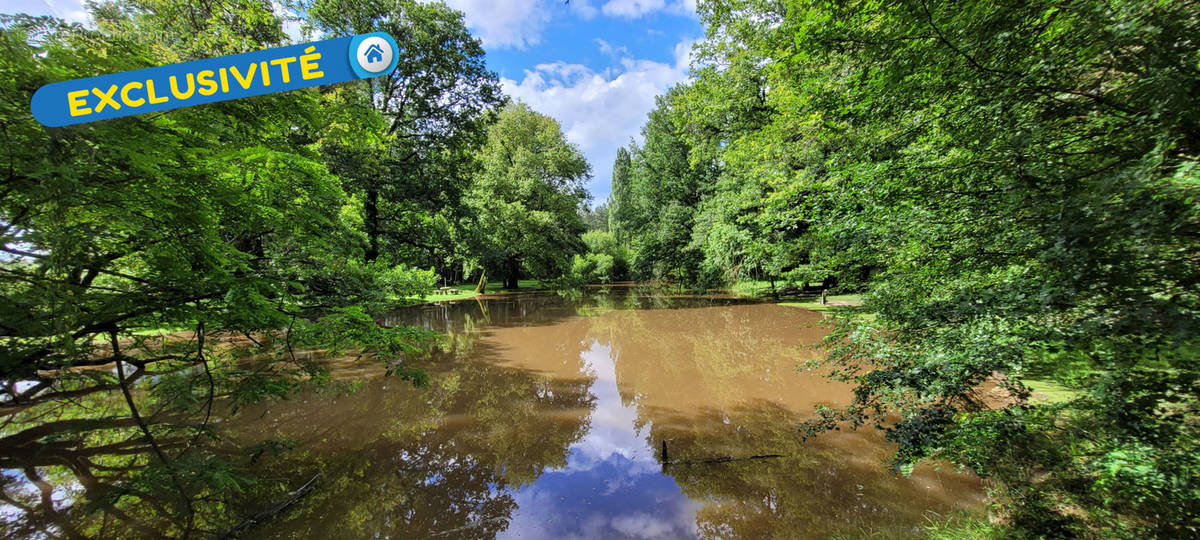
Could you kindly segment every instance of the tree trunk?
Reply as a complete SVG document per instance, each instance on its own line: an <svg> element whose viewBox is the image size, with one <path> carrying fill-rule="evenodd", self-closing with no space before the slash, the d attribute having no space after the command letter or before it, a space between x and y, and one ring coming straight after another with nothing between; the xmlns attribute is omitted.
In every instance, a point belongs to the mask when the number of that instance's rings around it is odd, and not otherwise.
<svg viewBox="0 0 1200 540"><path fill-rule="evenodd" d="M481 294L485 292L487 283L486 270L483 270L481 274L477 287L475 288L475 292Z"/></svg>
<svg viewBox="0 0 1200 540"><path fill-rule="evenodd" d="M517 290L519 287L520 268L521 264L518 256L509 257L508 264L508 271L504 279L504 289Z"/></svg>
<svg viewBox="0 0 1200 540"><path fill-rule="evenodd" d="M375 189L368 189L366 199L364 205L364 224L369 243L365 255L365 261L369 263L375 261L379 255L379 235L380 235L378 206L379 202L379 192Z"/></svg>

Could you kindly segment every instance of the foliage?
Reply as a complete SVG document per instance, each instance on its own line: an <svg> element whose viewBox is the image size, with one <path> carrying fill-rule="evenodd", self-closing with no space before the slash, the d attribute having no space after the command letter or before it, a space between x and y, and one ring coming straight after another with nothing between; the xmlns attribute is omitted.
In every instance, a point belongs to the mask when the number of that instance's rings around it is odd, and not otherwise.
<svg viewBox="0 0 1200 540"><path fill-rule="evenodd" d="M16 75L6 80L7 151L10 168L3 199L4 249L10 256L4 261L3 367L5 377L29 377L37 370L87 363L95 350L95 336L145 326L190 326L197 320L245 332L273 328L307 301L302 290L289 285L289 275L308 260L335 258L344 253L342 246L323 242L322 233L347 227L337 212L346 199L336 178L329 174L308 146L294 144L292 136L313 137L320 99L314 92L302 92L57 130L46 130L21 111L34 89L48 81L147 66L150 60L134 53L137 44L71 27L58 26L38 35L35 26L19 23L4 34L5 70ZM231 115L247 117L235 126L221 120Z"/></svg>
<svg viewBox="0 0 1200 540"><path fill-rule="evenodd" d="M566 285L578 286L590 283L609 283L613 281L615 263L612 256L601 253L588 253L581 255L577 254L573 256L570 268L566 275Z"/></svg>
<svg viewBox="0 0 1200 540"><path fill-rule="evenodd" d="M1200 433L1197 429L1200 335L1200 111L1194 97L1200 85L1200 19L1195 1L929 2L710 0L699 5L708 36L698 44L694 78L659 97L637 144L617 152L610 201L590 211L583 186L591 169L555 121L520 103L506 105L462 16L439 2L322 0L307 4L307 30L330 36L384 30L401 42L401 65L382 78L62 128L44 128L26 113L31 94L46 83L276 45L287 39L271 3L133 0L95 4L96 29L24 16L5 18L0 35L0 121L6 179L0 190L0 359L5 411L100 392L97 402L22 432L5 433L10 445L53 439L87 447L134 449L130 459L101 465L136 470L121 487L83 482L80 494L99 509L144 509L178 536L198 530L196 506L214 493L247 491L233 459L213 452L209 420L218 395L239 409L330 379L306 351L372 356L414 383L430 382L407 363L429 345L427 332L383 326L377 318L396 299L423 296L437 281L458 282L480 268L515 289L522 275L580 283L636 278L705 288L745 279L863 292L865 309L836 310L827 362L837 378L857 385L849 406L819 409L806 434L847 426L882 428L897 448L893 465L904 473L923 459L947 459L990 480L1003 534L1022 536L1180 537L1200 532ZM63 463L61 444L21 465L33 483L47 463ZM1064 390L1051 402L1032 400L1024 378ZM170 337L146 332L158 328L189 329ZM74 368L114 364L118 373Z"/></svg>
<svg viewBox="0 0 1200 540"><path fill-rule="evenodd" d="M708 181L707 170L702 166L693 166L688 159L690 148L674 122L672 105L680 94L676 89L657 99L657 108L650 113L648 122L643 128L644 145L631 147L627 186L618 190L626 200L612 203L618 207L618 236L630 238L632 246L631 270L634 276L644 280L654 279L691 283L700 281L702 254L691 246L692 230L695 212ZM624 166L618 162L613 168L619 169Z"/></svg>
<svg viewBox="0 0 1200 540"><path fill-rule="evenodd" d="M588 197L583 185L590 173L590 167L578 149L566 141L558 122L518 102L507 106L498 113L488 132L487 141L477 155L479 168L466 201L477 217L474 230L476 241L477 264L490 272L503 276L506 288L515 289L523 272L537 279L561 276L572 256L582 248L580 236L586 229L579 212Z"/></svg>
<svg viewBox="0 0 1200 540"><path fill-rule="evenodd" d="M607 203L603 203L594 208L586 208L582 210L582 216L589 231L603 231L607 232L609 229L609 208Z"/></svg>
<svg viewBox="0 0 1200 540"><path fill-rule="evenodd" d="M614 235L606 231L595 230L582 234L581 239L586 247L587 253L584 257L592 259L594 266L594 272L591 276L586 272L575 272L576 264L573 260L572 274L588 283L607 283L629 279L629 270L630 250L619 243Z"/></svg>
<svg viewBox="0 0 1200 540"><path fill-rule="evenodd" d="M631 225L635 209L633 203L630 180L631 159L629 151L622 147L617 149L617 155L614 162L611 183L611 193L606 204L609 211L609 221L607 230L617 236L619 240L628 241L628 234L624 231Z"/></svg>
<svg viewBox="0 0 1200 540"><path fill-rule="evenodd" d="M865 302L875 317L845 311L829 341L829 362L843 379L858 384L853 404L843 409L822 409L811 433L842 424L880 426L898 446L896 464L902 471L924 458L948 458L994 481L999 512L1012 535L1174 536L1196 534L1199 499L1196 458L1197 296L1200 211L1197 203L1197 110L1189 100L1198 81L1195 2L1117 2L829 3L714 0L700 5L709 36L698 48L706 66L692 86L676 94L676 128L688 141L674 150L677 157L719 153L720 175L693 217L694 248L704 251L703 263L733 277L747 272L866 290ZM1031 402L1019 380L1026 373L1076 390L1076 398L1056 403ZM665 254L639 252L637 258L663 261L689 252L676 248ZM979 395L992 384L1013 395L999 402ZM661 245L663 233L650 228L641 246Z"/></svg>
<svg viewBox="0 0 1200 540"><path fill-rule="evenodd" d="M405 263L422 267L437 266L449 275L450 262L469 258L455 240L470 212L462 202L476 165L470 157L482 142L487 130L485 113L503 102L496 76L486 68L482 46L466 29L461 14L440 3L419 2L415 0L318 0L307 9L308 25L330 37L382 31L397 39L400 55L396 70L383 76L344 85L339 93L350 109L348 114L338 120L343 130L338 137L325 139L323 149L332 171L347 180L347 189L361 198L363 227L367 242L363 256L369 262L381 257L392 263Z"/></svg>
<svg viewBox="0 0 1200 540"><path fill-rule="evenodd" d="M822 408L806 430L810 435L844 425L880 427L898 447L894 465L903 472L924 458L945 458L973 469L994 483L998 513L1010 535L1182 536L1200 531L1197 402L1200 259L1197 150L1200 144L1194 89L1199 85L1196 2L973 2L953 4L747 0L713 0L699 4L708 37L698 44L694 79L660 97L643 130L644 143L614 165L611 230L631 249L635 277L689 283L752 279L864 293L865 310L839 310L827 360L840 379L857 384L854 402L842 409ZM1025 376L1065 389L1063 400L1030 402Z"/></svg>
<svg viewBox="0 0 1200 540"><path fill-rule="evenodd" d="M215 402L227 402L234 412L260 400L287 398L304 386L330 382L322 358L344 352L382 361L390 372L421 385L429 379L409 363L431 345L428 331L381 325L380 316L398 298L425 295L463 245L428 231L451 231L466 208L461 199L469 178L462 170L483 133L483 110L500 101L494 77L483 68L482 48L463 28L461 15L439 4L406 3L389 8L408 10L389 23L407 55L397 72L380 80L405 89L403 111L372 89L349 83L61 128L42 127L27 113L32 92L48 83L278 45L286 39L271 4L257 1L208 4L149 0L96 4L94 30L45 18L5 17L0 32L0 113L5 181L0 189L0 303L1 413L10 416L65 402L53 421L36 412L8 425L6 447L17 456L42 439L60 441L59 450L117 445L128 458L96 464L138 472L115 485L89 480L93 465L77 464L84 484L78 498L113 515L148 514L148 523L167 525L157 534L183 536L228 523L197 524L198 508L218 494L243 490L241 457L216 449L211 422ZM381 240L423 241L412 233L419 222L421 235L447 239L450 246L425 257ZM27 478L37 483L40 468L68 459L47 454L21 463ZM96 396L103 406L71 406L71 400ZM367 211L373 190L381 196L375 219ZM342 16L364 15L364 5L345 5ZM117 372L76 368L116 365ZM385 247L393 251L385 258L371 255Z"/></svg>
<svg viewBox="0 0 1200 540"><path fill-rule="evenodd" d="M586 248L586 253L574 255L564 281L560 285L577 287L581 285L598 283L605 284L629 279L629 249L618 243L614 235L604 230L591 230L581 235L581 239Z"/></svg>

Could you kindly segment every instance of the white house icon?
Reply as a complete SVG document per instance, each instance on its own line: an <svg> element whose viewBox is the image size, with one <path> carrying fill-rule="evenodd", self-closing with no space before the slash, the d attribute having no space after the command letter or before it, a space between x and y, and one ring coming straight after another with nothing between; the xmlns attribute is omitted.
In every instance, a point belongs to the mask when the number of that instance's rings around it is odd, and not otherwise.
<svg viewBox="0 0 1200 540"><path fill-rule="evenodd" d="M371 44L365 52L365 56L368 63L375 63L381 61L383 58L383 52L379 45L375 44Z"/></svg>

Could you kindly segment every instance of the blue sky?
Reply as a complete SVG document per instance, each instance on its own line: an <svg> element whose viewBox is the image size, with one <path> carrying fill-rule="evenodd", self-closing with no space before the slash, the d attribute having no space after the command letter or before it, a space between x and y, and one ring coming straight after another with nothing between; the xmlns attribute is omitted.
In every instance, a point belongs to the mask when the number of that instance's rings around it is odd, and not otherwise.
<svg viewBox="0 0 1200 540"><path fill-rule="evenodd" d="M691 44L704 34L695 11L695 0L571 0L568 5L559 0L444 0L447 4L463 12L467 27L484 43L490 68L499 74L506 93L559 120L569 140L581 149L592 165L593 177L588 187L594 198L593 205L603 202L610 192L611 168L617 148L640 136L639 131L657 95L688 77ZM0 0L0 13L52 14L73 21L88 22L81 0Z"/></svg>

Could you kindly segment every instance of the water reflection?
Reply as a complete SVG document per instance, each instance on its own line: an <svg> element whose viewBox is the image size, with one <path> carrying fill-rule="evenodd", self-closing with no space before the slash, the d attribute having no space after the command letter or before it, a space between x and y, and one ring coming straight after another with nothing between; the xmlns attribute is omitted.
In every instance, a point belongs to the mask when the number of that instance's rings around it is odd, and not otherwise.
<svg viewBox="0 0 1200 540"><path fill-rule="evenodd" d="M378 364L344 358L334 371L369 381L353 394L310 393L293 400L252 407L216 424L228 456L254 448L287 448L282 452L258 451L242 470L251 479L202 509L208 530L220 532L320 471L324 478L319 487L283 514L254 530L253 536L272 538L618 538L911 536L929 512L979 508L983 490L976 479L926 467L907 479L890 476L882 464L890 449L872 432L836 433L802 444L794 428L819 403L844 404L850 389L797 369L823 334L818 313L725 297L687 297L616 289L574 300L546 294L523 294L421 307L392 314L389 323L423 326L449 334L444 350L424 365L434 383L420 390L381 375ZM4 494L9 502L0 509L7 536L145 536L153 520L140 518L139 507L122 499L107 508L73 502L85 500L77 475L51 458L13 467L21 455L39 456L60 450L63 442L6 438ZM40 487L50 489L50 512L38 507ZM658 453L665 442L675 464L663 467ZM108 517L123 512L136 527ZM781 455L770 459L742 459L763 454ZM29 483L29 470L45 482Z"/></svg>
<svg viewBox="0 0 1200 540"><path fill-rule="evenodd" d="M534 483L513 494L518 506L509 528L502 534L501 538L688 538L697 535L695 515L699 505L689 499L672 479L661 474L661 466L648 442L649 428L638 421L637 407L623 403L618 388L612 347L593 340L589 348L582 353L585 368L594 378L590 390L595 399L588 433L571 447L565 468L547 471Z"/></svg>

